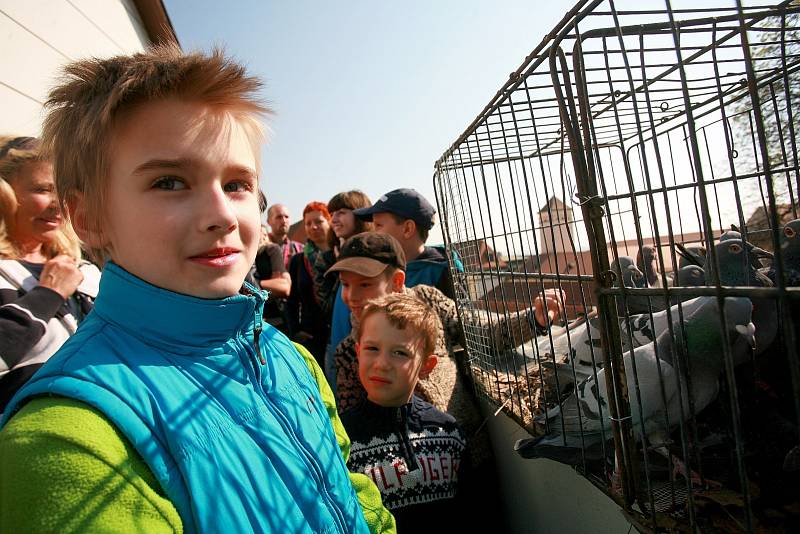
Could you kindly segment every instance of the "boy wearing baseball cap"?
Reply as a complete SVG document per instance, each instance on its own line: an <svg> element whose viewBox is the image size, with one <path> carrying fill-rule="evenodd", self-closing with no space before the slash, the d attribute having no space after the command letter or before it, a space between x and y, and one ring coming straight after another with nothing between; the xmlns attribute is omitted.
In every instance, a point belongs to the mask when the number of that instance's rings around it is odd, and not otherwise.
<svg viewBox="0 0 800 534"><path fill-rule="evenodd" d="M434 224L436 210L418 191L408 188L402 188L391 191L383 196L370 207L354 210L353 214L359 219L373 222L375 231L392 235L400 244L406 256L407 263L406 276L406 285L410 287L423 284L436 287L451 299L455 298L453 286L448 267L448 262L441 249L425 245L430 231Z"/></svg>

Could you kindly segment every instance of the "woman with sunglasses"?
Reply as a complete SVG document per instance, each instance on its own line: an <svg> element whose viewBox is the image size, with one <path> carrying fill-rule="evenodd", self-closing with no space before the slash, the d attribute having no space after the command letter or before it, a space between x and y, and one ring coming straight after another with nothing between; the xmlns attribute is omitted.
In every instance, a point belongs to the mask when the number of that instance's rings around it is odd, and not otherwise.
<svg viewBox="0 0 800 534"><path fill-rule="evenodd" d="M98 269L92 264L82 261L78 239L61 214L55 195L52 164L41 154L38 139L30 137L0 137L0 414L14 394L75 331L79 322L91 310L100 276Z"/></svg>

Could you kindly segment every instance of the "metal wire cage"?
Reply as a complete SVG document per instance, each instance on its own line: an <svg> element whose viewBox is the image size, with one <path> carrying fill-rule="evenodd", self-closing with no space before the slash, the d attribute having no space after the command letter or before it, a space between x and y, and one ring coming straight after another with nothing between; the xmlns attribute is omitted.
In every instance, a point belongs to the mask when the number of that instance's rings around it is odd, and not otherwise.
<svg viewBox="0 0 800 534"><path fill-rule="evenodd" d="M459 313L492 317L530 307L547 291L558 303L559 312L543 319L539 337L512 350L499 350L482 331L463 321L471 368L478 390L535 436L518 447L523 456L549 458L571 464L622 505L639 529L757 531L798 526L800 375L796 331L800 317L798 219L798 114L800 110L800 5L788 2L747 5L705 1L647 9L637 2L587 0L578 3L542 41L461 136L435 164L434 184L446 245L462 261L463 271L453 266Z"/></svg>

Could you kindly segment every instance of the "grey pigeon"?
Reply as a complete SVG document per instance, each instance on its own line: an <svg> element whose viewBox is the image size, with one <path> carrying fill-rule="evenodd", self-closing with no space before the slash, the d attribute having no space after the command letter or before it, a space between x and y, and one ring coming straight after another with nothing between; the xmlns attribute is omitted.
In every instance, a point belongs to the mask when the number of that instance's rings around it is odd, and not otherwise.
<svg viewBox="0 0 800 534"><path fill-rule="evenodd" d="M749 249L756 248L753 244L743 240L741 233L735 225L731 225L731 230L726 231L721 234L718 241L721 243L728 241L732 241L736 240L744 242L745 246ZM751 263L754 268L759 269L763 267L763 263L761 262L760 257L772 257L770 256L761 256L751 255L750 258ZM766 252L761 249L757 249L763 252Z"/></svg>
<svg viewBox="0 0 800 534"><path fill-rule="evenodd" d="M695 414L699 412L714 400L718 392L718 379L724 367L722 346L728 342L734 360L739 359L753 346L755 328L751 322L752 306L748 299L741 297L725 298L726 326L724 335L720 330L718 299L706 299L700 308L686 318L682 327L679 320L674 325L678 343L674 344L670 332L664 332L653 342L625 354L623 358L626 373L633 425L636 438L663 450L668 433L682 421L689 417L689 394L694 402ZM582 461L583 449L610 439L612 427L608 412L608 393L606 389L604 370L600 370L596 379L591 377L579 384L573 393L556 408L538 418L549 421L550 433L541 437L518 440L514 448L524 458L549 458L576 466ZM690 393L684 376L680 375L677 364L680 354L684 354L692 380Z"/></svg>
<svg viewBox="0 0 800 534"><path fill-rule="evenodd" d="M736 239L730 239L715 245L715 251L720 270L720 283L724 286L742 286L769 287L773 285L769 277L755 268L753 264L754 259L772 257L772 254L750 244ZM761 354L771 345L777 334L778 326L777 308L775 300L770 298L753 298L753 321L756 327L756 341L757 349L756 354ZM706 285L714 285L713 262L709 260L706 271Z"/></svg>
<svg viewBox="0 0 800 534"><path fill-rule="evenodd" d="M673 286L686 288L691 287L701 287L706 285L705 278L705 272L703 268L697 265L689 264L682 267L673 273ZM671 297L671 303L674 304L694 298L692 295L676 294Z"/></svg>
<svg viewBox="0 0 800 534"><path fill-rule="evenodd" d="M703 268L696 265L686 265L678 270L676 273L676 278L674 285L678 287L698 287L706 285L705 278L705 272Z"/></svg>
<svg viewBox="0 0 800 534"><path fill-rule="evenodd" d="M739 239L729 239L716 244L714 248L719 270L720 283L724 286L744 286L769 287L773 285L769 278L758 270L753 263L762 258L772 258L772 254ZM709 257L705 269L707 285L714 285L714 275L716 267Z"/></svg>
<svg viewBox="0 0 800 534"><path fill-rule="evenodd" d="M664 297L658 296L628 295L627 298L617 297L617 311L620 316L626 316L626 303L627 305L627 314L632 314L647 313L651 311L656 312L667 308ZM637 266L633 259L628 256L620 256L618 260L614 260L611 264L611 270L615 272L618 278L617 287L621 287L619 281L623 283L624 287L631 288L642 288L647 287L647 282L644 274Z"/></svg>
<svg viewBox="0 0 800 534"><path fill-rule="evenodd" d="M730 230L724 231L720 236L718 240L720 242L731 240L742 240L742 236L740 232L733 228Z"/></svg>
<svg viewBox="0 0 800 534"><path fill-rule="evenodd" d="M700 267L704 267L706 259L706 248L703 246L686 246L680 243L676 243L676 252L679 257L679 263L678 265L679 269L689 265L695 265Z"/></svg>
<svg viewBox="0 0 800 534"><path fill-rule="evenodd" d="M585 379L594 375L595 368L600 369L603 364L599 318L594 317L574 328L569 328L564 334L553 338L552 344L549 337L538 338L538 350L542 365L555 368L560 386ZM673 321L690 316L709 301L717 297L698 297L681 304L680 309L677 304L671 307L670 311L664 310L652 314L648 313L633 315L627 320L623 317L618 319L623 352L651 343L660 335L668 330L670 312ZM553 364L553 360L558 361L566 356L567 362Z"/></svg>
<svg viewBox="0 0 800 534"><path fill-rule="evenodd" d="M618 283L620 279L625 287L644 287L644 275L641 270L637 267L636 262L629 256L620 256L619 258L613 261L610 266L611 270L615 272L618 278Z"/></svg>
<svg viewBox="0 0 800 534"><path fill-rule="evenodd" d="M638 269L645 275L645 279L649 287L660 287L662 283L660 270L658 268L658 261L656 251L654 247L650 245L643 245L637 254L636 264Z"/></svg>

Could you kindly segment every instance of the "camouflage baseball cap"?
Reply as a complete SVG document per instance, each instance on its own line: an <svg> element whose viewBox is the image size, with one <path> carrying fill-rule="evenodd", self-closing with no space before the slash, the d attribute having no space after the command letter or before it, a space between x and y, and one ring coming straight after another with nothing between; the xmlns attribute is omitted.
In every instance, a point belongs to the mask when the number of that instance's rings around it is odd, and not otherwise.
<svg viewBox="0 0 800 534"><path fill-rule="evenodd" d="M406 270L406 258L401 246L397 240L390 235L376 232L364 232L351 237L343 244L337 261L326 273L345 271L353 272L368 277L376 277L385 271L387 267L391 266L402 270Z"/></svg>

